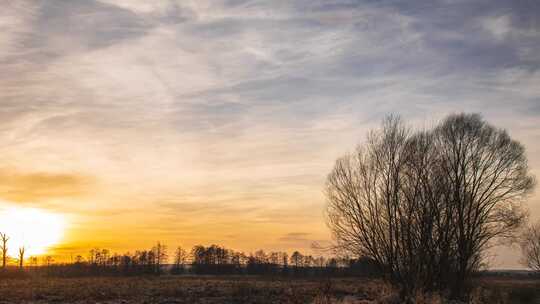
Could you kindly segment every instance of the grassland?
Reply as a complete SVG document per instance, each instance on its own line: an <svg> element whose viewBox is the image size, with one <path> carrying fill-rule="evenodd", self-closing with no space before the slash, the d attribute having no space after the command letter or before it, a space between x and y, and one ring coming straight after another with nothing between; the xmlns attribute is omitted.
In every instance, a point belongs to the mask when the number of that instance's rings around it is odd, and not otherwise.
<svg viewBox="0 0 540 304"><path fill-rule="evenodd" d="M294 304L307 303L321 304L330 303L394 303L391 290L378 280L346 278L333 279L277 278L246 276L164 276L160 277L106 277L84 278L45 278L41 277L0 280L0 303L103 303L113 304L166 303L288 303ZM478 281L479 286L474 293L475 303L540 303L540 282L532 280L500 279L484 279ZM440 299L435 298L427 300L419 300L419 303L441 303Z"/></svg>

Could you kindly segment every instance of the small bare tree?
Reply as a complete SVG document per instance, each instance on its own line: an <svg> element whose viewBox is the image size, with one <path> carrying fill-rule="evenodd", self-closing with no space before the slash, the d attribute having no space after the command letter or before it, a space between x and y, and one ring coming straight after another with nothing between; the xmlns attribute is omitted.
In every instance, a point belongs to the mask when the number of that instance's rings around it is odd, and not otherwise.
<svg viewBox="0 0 540 304"><path fill-rule="evenodd" d="M29 266L34 267L38 266L38 258L36 256L32 256L29 258L30 264L31 265Z"/></svg>
<svg viewBox="0 0 540 304"><path fill-rule="evenodd" d="M19 267L22 269L24 265L23 266L24 262L25 247L24 246L20 246L22 247L19 247L18 252Z"/></svg>
<svg viewBox="0 0 540 304"><path fill-rule="evenodd" d="M303 261L304 257L300 252L296 251L294 251L292 255L290 257L290 261L292 265L294 265L295 268L302 267L303 265Z"/></svg>
<svg viewBox="0 0 540 304"><path fill-rule="evenodd" d="M159 241L152 249L153 254L154 252L155 261L155 265L156 273L159 274L161 273L161 266L165 263L166 263L168 258L167 251L167 246L163 244Z"/></svg>
<svg viewBox="0 0 540 304"><path fill-rule="evenodd" d="M176 249L174 259L175 271L178 273L180 273L183 269L187 261L188 253L180 246L179 245Z"/></svg>
<svg viewBox="0 0 540 304"><path fill-rule="evenodd" d="M521 242L522 257L522 261L523 265L535 271L540 272L540 222L527 228L524 233Z"/></svg>
<svg viewBox="0 0 540 304"><path fill-rule="evenodd" d="M49 267L55 262L54 257L50 255L46 255L48 256L43 257L42 264L48 267Z"/></svg>
<svg viewBox="0 0 540 304"><path fill-rule="evenodd" d="M8 251L7 243L9 239L9 238L6 233L1 233L0 231L0 237L1 245L0 249L2 253L2 267L5 269L7 265Z"/></svg>

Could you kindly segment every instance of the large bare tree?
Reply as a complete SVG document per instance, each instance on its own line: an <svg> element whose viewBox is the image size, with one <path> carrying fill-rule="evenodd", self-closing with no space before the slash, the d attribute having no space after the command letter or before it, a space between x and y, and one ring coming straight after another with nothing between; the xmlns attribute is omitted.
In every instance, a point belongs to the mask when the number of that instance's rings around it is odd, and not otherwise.
<svg viewBox="0 0 540 304"><path fill-rule="evenodd" d="M355 152L338 159L327 180L326 191L328 201L327 214L328 224L336 240L336 248L360 256L370 257L378 263L390 282L400 287L401 295L404 299L409 298L417 291L434 291L449 292L451 297L462 298L468 293L465 289L467 279L483 263L483 253L497 238L511 236L525 219L520 204L534 186L534 179L529 175L524 149L519 143L511 139L506 132L490 125L475 114L461 114L449 116L432 130L410 131L398 117L391 116L386 118L381 129L369 133L366 143L358 147Z"/></svg>
<svg viewBox="0 0 540 304"><path fill-rule="evenodd" d="M511 237L523 223L524 213L520 203L534 187L534 179L529 174L524 148L519 142L511 139L507 132L489 125L476 114L449 115L435 130L436 145L440 158L441 178L446 186L445 205L451 205L453 209L451 221L455 240L457 264L455 282L452 281L455 294L463 293L464 282L469 275L481 265L484 250L489 248L490 242L497 237Z"/></svg>

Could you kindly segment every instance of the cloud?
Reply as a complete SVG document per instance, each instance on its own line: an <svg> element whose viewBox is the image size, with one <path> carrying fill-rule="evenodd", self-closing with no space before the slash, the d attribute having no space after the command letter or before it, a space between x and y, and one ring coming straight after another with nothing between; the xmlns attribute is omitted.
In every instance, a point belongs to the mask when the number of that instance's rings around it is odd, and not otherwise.
<svg viewBox="0 0 540 304"><path fill-rule="evenodd" d="M318 255L328 253L328 248L331 248L332 244L328 239L317 239L317 236L311 233L299 232L292 232L284 235L278 238L277 243L273 246L281 246L285 248L301 249L305 251L314 253Z"/></svg>
<svg viewBox="0 0 540 304"><path fill-rule="evenodd" d="M5 5L0 13L0 42L3 46L0 52L0 62L4 65L9 64L7 59L17 54L22 42L32 30L32 25L35 15L39 8L38 4L22 1L12 2Z"/></svg>
<svg viewBox="0 0 540 304"><path fill-rule="evenodd" d="M510 22L510 18L504 14L503 16L491 17L485 18L482 23L482 26L489 32L498 40L504 40L511 31Z"/></svg>
<svg viewBox="0 0 540 304"><path fill-rule="evenodd" d="M60 198L71 198L80 196L88 192L91 187L92 179L86 176L76 174L39 172L34 173L22 172L12 169L4 168L0 170L0 197L4 200L21 203L36 203L45 202L51 199Z"/></svg>
<svg viewBox="0 0 540 304"><path fill-rule="evenodd" d="M32 26L40 29L39 34L33 33L26 35L21 45L31 52L25 56L31 58L35 62L46 64L61 57L94 50L112 45L128 39L134 39L144 35L149 29L149 25L131 11L122 9L116 6L104 4L93 1L83 1L77 0L68 2L53 0L42 3L34 15Z"/></svg>
<svg viewBox="0 0 540 304"><path fill-rule="evenodd" d="M310 236L310 233L298 232L291 232L293 233L288 233L285 235L279 238L280 241L287 242L294 242L292 243L300 242L304 242L309 241L308 237Z"/></svg>

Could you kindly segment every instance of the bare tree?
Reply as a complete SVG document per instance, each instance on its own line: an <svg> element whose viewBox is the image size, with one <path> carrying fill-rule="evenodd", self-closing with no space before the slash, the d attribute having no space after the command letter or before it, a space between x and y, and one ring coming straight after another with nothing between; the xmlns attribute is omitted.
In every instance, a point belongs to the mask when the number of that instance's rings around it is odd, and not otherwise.
<svg viewBox="0 0 540 304"><path fill-rule="evenodd" d="M75 258L74 263L77 264L82 264L84 262L84 258L80 255L77 255Z"/></svg>
<svg viewBox="0 0 540 304"><path fill-rule="evenodd" d="M495 238L513 236L526 218L521 203L534 187L534 179L529 173L524 147L518 142L511 139L507 132L489 125L476 114L449 115L434 131L437 149L440 159L441 178L446 186L444 201L453 207L452 227L454 228L457 264L455 280L452 285L454 295L462 295L465 281L481 264L484 252Z"/></svg>
<svg viewBox="0 0 540 304"><path fill-rule="evenodd" d="M294 251L290 258L291 264L296 268L303 266L303 256L300 252L296 251Z"/></svg>
<svg viewBox="0 0 540 304"><path fill-rule="evenodd" d="M326 192L329 204L327 210L328 224L337 242L337 249L358 257L367 256L372 258L386 270L387 278L391 283L402 284L403 292L414 290L417 279L409 278L413 273L406 270L414 268L413 257L405 255L414 250L404 251L407 240L400 239L407 236L403 229L412 230L410 226L412 217L405 218L410 213L410 209L403 205L402 192L400 186L405 184L404 179L404 172L407 159L405 153L409 132L398 117L389 117L384 121L382 130L371 132L368 136L366 145L358 148L354 153L338 159L333 170L328 177Z"/></svg>
<svg viewBox="0 0 540 304"><path fill-rule="evenodd" d="M30 263L30 266L33 267L39 266L38 265L38 258L34 256L31 256L29 259Z"/></svg>
<svg viewBox="0 0 540 304"><path fill-rule="evenodd" d="M178 246L175 252L174 260L175 264L175 270L176 272L180 272L183 268L186 263L188 255L186 251L180 246Z"/></svg>
<svg viewBox="0 0 540 304"><path fill-rule="evenodd" d="M5 270L7 263L7 254L8 250L7 243L9 239L8 235L0 232L0 240L2 244L1 245L0 249L2 253L2 266Z"/></svg>
<svg viewBox="0 0 540 304"><path fill-rule="evenodd" d="M159 274L161 273L161 266L165 263L166 263L168 258L167 251L167 246L163 244L159 241L154 247L152 251L154 253L155 265L156 273Z"/></svg>
<svg viewBox="0 0 540 304"><path fill-rule="evenodd" d="M26 247L22 246L20 248L19 246L18 253L19 266L22 270L23 267L24 261L25 248Z"/></svg>
<svg viewBox="0 0 540 304"><path fill-rule="evenodd" d="M534 179L529 174L524 149L519 143L511 139L505 131L493 127L476 115L459 114L448 116L436 129L411 132L398 117L389 117L384 121L382 129L369 134L366 144L359 147L354 153L338 159L333 170L328 177L326 191L328 202L327 214L328 224L336 240L336 248L358 256L373 258L387 275L388 281L400 287L402 299L410 298L415 291L450 291L453 298L464 298L466 282L483 261L483 253L496 239L513 235L525 217L520 204L534 186Z"/></svg>
<svg viewBox="0 0 540 304"><path fill-rule="evenodd" d="M521 242L522 258L522 262L524 266L528 267L533 270L540 272L540 222L527 228L524 233Z"/></svg>
<svg viewBox="0 0 540 304"><path fill-rule="evenodd" d="M43 258L43 264L47 266L47 267L51 266L54 262L54 257L50 255L48 255Z"/></svg>

